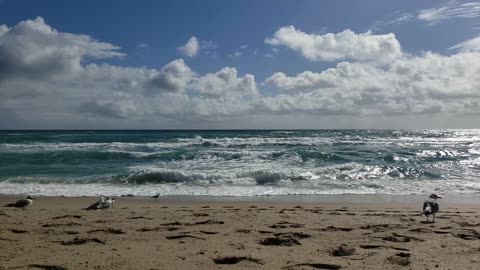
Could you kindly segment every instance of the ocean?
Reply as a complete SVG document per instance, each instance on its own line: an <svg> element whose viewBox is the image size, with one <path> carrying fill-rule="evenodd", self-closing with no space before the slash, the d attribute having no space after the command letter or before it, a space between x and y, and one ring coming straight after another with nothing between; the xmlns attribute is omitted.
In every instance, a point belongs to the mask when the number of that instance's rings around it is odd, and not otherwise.
<svg viewBox="0 0 480 270"><path fill-rule="evenodd" d="M255 130L159 131L131 130L125 131L0 131L0 194L21 194L67 196L127 195L148 196L158 193L162 195L250 196L306 195L323 194L427 194L435 192L442 194L480 194L480 130Z"/></svg>

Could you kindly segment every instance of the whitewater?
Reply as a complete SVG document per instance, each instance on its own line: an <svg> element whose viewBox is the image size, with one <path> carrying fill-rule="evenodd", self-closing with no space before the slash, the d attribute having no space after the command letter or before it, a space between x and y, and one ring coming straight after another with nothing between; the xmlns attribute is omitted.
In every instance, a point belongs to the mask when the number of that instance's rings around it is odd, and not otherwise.
<svg viewBox="0 0 480 270"><path fill-rule="evenodd" d="M0 194L21 194L67 196L125 195L146 196L158 193L162 195L249 196L336 194L422 194L435 192L445 194L480 194L480 130L260 130L158 131L152 130L108 131L10 131L0 131Z"/></svg>

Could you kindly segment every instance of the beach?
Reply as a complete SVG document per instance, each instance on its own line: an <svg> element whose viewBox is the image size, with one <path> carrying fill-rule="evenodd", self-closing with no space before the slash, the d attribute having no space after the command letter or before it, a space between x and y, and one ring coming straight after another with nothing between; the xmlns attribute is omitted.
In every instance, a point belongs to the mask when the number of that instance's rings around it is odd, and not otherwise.
<svg viewBox="0 0 480 270"><path fill-rule="evenodd" d="M424 196L365 196L344 195L306 198L299 197L251 198L226 198L162 197L158 200L146 197L116 197L114 208L96 211L81 210L99 199L95 197L37 197L33 205L25 210L4 207L0 208L0 269L477 269L480 262L480 206L478 199L446 198L439 200L441 207L435 223L425 223L426 218L420 215L421 206ZM0 197L0 205L13 202L22 196L4 195Z"/></svg>

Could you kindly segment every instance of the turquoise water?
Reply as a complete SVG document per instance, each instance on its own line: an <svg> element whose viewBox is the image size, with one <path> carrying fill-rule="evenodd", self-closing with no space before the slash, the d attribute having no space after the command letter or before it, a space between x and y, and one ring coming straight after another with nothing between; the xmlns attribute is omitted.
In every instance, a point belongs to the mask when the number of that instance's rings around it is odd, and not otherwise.
<svg viewBox="0 0 480 270"><path fill-rule="evenodd" d="M0 193L26 193L46 195L93 195L104 194L119 195L124 194L149 195L156 192L166 195L252 196L261 195L317 194L342 194L346 193L365 194L417 194L434 192L457 194L480 194L480 130L271 130L267 131L243 130L238 131L0 131Z"/></svg>

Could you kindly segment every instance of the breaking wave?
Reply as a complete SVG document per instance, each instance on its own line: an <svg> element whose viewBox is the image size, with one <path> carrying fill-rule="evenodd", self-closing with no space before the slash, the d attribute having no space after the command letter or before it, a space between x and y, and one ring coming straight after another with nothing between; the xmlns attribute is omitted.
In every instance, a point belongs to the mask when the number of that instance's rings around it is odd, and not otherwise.
<svg viewBox="0 0 480 270"><path fill-rule="evenodd" d="M26 187L38 194L49 194L60 191L67 194L88 195L103 187L124 192L129 189L138 192L154 188L166 195L192 195L245 196L262 195L366 193L413 194L431 191L446 193L478 193L480 174L480 132L476 130L427 130L409 131L387 130L344 130L300 131L106 131L84 132L51 131L27 132L0 132L0 187L2 192L11 193L25 192Z"/></svg>

